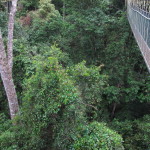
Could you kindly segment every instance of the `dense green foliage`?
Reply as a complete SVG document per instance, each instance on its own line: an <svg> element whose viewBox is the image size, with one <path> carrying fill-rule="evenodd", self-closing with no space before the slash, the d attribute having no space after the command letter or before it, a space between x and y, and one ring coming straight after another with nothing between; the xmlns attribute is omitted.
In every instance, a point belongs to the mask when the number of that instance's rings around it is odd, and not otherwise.
<svg viewBox="0 0 150 150"><path fill-rule="evenodd" d="M12 121L17 125L13 126L9 118L9 113L4 89L0 88L0 149L5 150L104 150L146 150L150 148L150 77L143 59L133 36L125 14L124 2L119 0L114 0L110 1L106 0L20 0L16 17L14 36L14 63L13 74L20 106L20 114ZM6 45L7 23L7 16L4 5L0 2L0 26L4 39ZM0 85L3 88L1 80Z"/></svg>
<svg viewBox="0 0 150 150"><path fill-rule="evenodd" d="M90 125L80 129L81 128L77 129L81 132L79 136L73 145L74 149L79 150L95 150L99 149L104 150L109 150L118 149L122 150L124 149L121 143L122 142L122 138L117 133L112 131L109 129L103 124L97 123L98 122L94 122L90 124Z"/></svg>

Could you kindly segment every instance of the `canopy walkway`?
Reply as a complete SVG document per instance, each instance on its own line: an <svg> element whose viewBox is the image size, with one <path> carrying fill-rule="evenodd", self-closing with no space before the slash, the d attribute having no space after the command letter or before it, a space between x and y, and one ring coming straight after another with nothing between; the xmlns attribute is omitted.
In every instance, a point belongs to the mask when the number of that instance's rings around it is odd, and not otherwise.
<svg viewBox="0 0 150 150"><path fill-rule="evenodd" d="M137 42L141 51L147 66L150 72L150 0L127 0L127 7L128 19L134 35Z"/></svg>

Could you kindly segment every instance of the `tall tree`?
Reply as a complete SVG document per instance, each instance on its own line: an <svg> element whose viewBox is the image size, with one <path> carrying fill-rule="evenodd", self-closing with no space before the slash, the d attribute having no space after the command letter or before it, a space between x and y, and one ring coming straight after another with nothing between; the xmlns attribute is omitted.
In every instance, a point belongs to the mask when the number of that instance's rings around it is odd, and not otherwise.
<svg viewBox="0 0 150 150"><path fill-rule="evenodd" d="M14 20L17 8L17 4L18 0L12 0L12 4L11 9L9 14L8 27L8 37L7 48L5 48L2 36L1 29L0 32L0 72L3 83L6 93L9 105L11 119L13 119L15 117L19 110L19 108L16 91L12 76L13 60L13 38L14 24Z"/></svg>

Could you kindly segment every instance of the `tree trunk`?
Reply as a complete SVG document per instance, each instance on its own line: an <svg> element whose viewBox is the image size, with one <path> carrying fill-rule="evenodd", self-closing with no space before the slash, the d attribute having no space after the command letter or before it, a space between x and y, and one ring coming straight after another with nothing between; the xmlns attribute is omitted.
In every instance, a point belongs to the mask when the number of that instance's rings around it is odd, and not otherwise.
<svg viewBox="0 0 150 150"><path fill-rule="evenodd" d="M8 101L10 112L11 119L13 119L15 117L19 110L19 107L15 87L12 76L13 58L13 39L14 23L14 19L16 11L17 5L18 0L12 0L12 6L9 14L8 29L8 37L7 50L5 49L2 37L1 29L0 32L0 72L3 83L6 93Z"/></svg>
<svg viewBox="0 0 150 150"><path fill-rule="evenodd" d="M7 46L7 50L8 64L11 70L12 70L13 64L13 40L14 26L14 22L15 22L14 20L17 9L17 4L18 0L12 0L12 7L10 8L11 10L9 14L8 29L8 39Z"/></svg>
<svg viewBox="0 0 150 150"><path fill-rule="evenodd" d="M6 66L1 67L1 76L3 83L6 93L8 101L10 111L11 119L13 119L15 117L19 110L18 99L17 101L17 96L14 83L12 77L12 73L7 63Z"/></svg>
<svg viewBox="0 0 150 150"><path fill-rule="evenodd" d="M117 108L117 103L115 102L114 101L113 108L111 115L111 120L113 120L115 114L116 106Z"/></svg>

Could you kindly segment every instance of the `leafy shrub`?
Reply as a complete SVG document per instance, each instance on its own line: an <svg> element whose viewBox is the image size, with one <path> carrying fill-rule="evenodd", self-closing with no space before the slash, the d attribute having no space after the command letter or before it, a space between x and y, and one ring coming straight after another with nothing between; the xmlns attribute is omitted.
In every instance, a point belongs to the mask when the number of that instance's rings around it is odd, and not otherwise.
<svg viewBox="0 0 150 150"><path fill-rule="evenodd" d="M122 141L123 143L121 136L115 132L111 130L102 123L94 122L87 126L83 126L80 128L79 129L80 132L78 136L73 145L73 149L78 150L100 150L98 149L105 150L114 150L112 149L119 150L123 150Z"/></svg>
<svg viewBox="0 0 150 150"><path fill-rule="evenodd" d="M23 5L23 9L27 11L31 10L29 11L33 10L36 10L38 8L39 0L21 0L21 2L19 2Z"/></svg>
<svg viewBox="0 0 150 150"><path fill-rule="evenodd" d="M28 39L29 43L34 44L32 45L36 45L38 43L48 43L52 45L53 44L56 42L61 40L61 37L60 32L62 31L63 23L61 16L57 16L59 17L55 17L45 21L46 20L40 19L42 18L33 17L34 19L32 20L32 24L28 30L29 37Z"/></svg>
<svg viewBox="0 0 150 150"><path fill-rule="evenodd" d="M131 121L132 120L127 120L120 122L122 121L115 120L111 123L111 127L115 130L120 134L121 134L124 140L124 142L123 144L126 149L136 150L149 149L150 147L150 140L149 142L150 136L150 116L148 115L147 115L143 117L143 118Z"/></svg>
<svg viewBox="0 0 150 150"><path fill-rule="evenodd" d="M105 75L101 74L101 69L103 65L96 67L98 66L91 66L87 67L85 61L82 62L68 68L68 71L69 75L73 77L76 82L76 84L79 88L81 94L80 95L82 100L81 105L85 105L84 106L86 109L86 113L87 117L90 121L95 119L101 121L104 119L108 119L108 115L105 115L109 112L107 112L106 103L103 97L103 94L107 86L107 78L109 78Z"/></svg>
<svg viewBox="0 0 150 150"><path fill-rule="evenodd" d="M32 126L32 128L30 132L34 135L35 134L37 139L39 136L39 140L44 142L43 144L41 143L42 146L52 145L53 133L54 128L56 125L59 119L63 114L64 110L77 100L78 96L78 94L77 90L74 86L74 84L65 71L58 62L58 59L55 57L50 57L46 60L41 60L34 61L35 67L36 65L36 70L35 74L25 81L24 102L24 108L23 106L25 121L27 122L28 126ZM34 139L31 137L33 141L32 143L34 143ZM32 110L30 111L27 110Z"/></svg>
<svg viewBox="0 0 150 150"><path fill-rule="evenodd" d="M54 4L51 3L51 0L40 0L39 5L39 10L38 10L41 17L41 18L45 18L49 19L53 17L57 17L59 14L59 13L55 8Z"/></svg>

